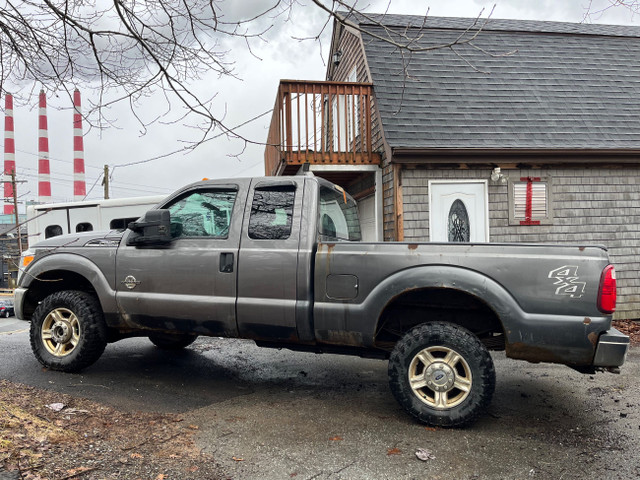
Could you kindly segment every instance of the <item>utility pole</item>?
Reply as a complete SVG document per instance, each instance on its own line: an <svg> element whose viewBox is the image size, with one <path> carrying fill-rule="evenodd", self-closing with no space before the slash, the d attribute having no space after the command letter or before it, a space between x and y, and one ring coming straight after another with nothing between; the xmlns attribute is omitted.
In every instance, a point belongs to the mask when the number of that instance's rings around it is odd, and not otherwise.
<svg viewBox="0 0 640 480"><path fill-rule="evenodd" d="M108 165L104 165L104 171L102 184L104 187L104 199L109 199L109 167Z"/></svg>
<svg viewBox="0 0 640 480"><path fill-rule="evenodd" d="M12 169L11 174L11 181L13 192L13 198L15 221L17 231L18 249L20 256L22 255L22 249L21 228L19 223L18 207L16 181L15 171L16 170Z"/></svg>
<svg viewBox="0 0 640 480"><path fill-rule="evenodd" d="M14 288L16 286L11 282L15 282L15 278L11 276L11 271L15 271L18 267L20 258L23 250L22 242L21 229L18 211L18 205L17 184L26 182L16 180L15 168L11 166L11 173L5 171L0 183L7 184L5 185L11 184L12 190L12 196L8 198L4 198L5 206L9 206L9 202L13 202L14 217L19 256L16 260L13 255L10 254L8 249L3 246L2 250L3 264L6 259L7 271L7 284L10 288ZM4 267L2 267L2 273L4 276Z"/></svg>

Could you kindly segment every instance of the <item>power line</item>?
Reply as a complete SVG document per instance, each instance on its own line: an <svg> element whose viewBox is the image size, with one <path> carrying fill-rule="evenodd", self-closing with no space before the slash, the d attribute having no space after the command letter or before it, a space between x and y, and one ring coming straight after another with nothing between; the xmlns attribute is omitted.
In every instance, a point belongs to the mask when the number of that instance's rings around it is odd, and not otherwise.
<svg viewBox="0 0 640 480"><path fill-rule="evenodd" d="M115 190L122 191L131 192L140 194L140 193L152 195L166 195L171 192L169 189L161 190L159 189L154 191L150 190L141 190L140 188L130 187L124 187L116 185L114 188ZM69 185L73 184L73 180L62 180L55 183L59 185L62 184ZM66 199L67 197L63 195L58 194L53 196L56 198L62 198ZM22 175L32 178L37 178L37 175L27 174ZM98 180L103 177L99 176Z"/></svg>
<svg viewBox="0 0 640 480"><path fill-rule="evenodd" d="M87 197L91 192L98 182L104 175L102 174L103 175L99 175L96 180L91 187L87 192L83 198L83 200L87 198Z"/></svg>
<svg viewBox="0 0 640 480"><path fill-rule="evenodd" d="M140 184L117 181L113 182L112 180L111 184L117 188L121 188L129 190L144 188L153 193L152 191L155 190L161 193L167 193L167 189L160 187L149 185ZM71 183L74 181L72 179L64 178L62 177L67 177L72 178L72 174L57 174L55 175L51 175L51 179L56 182L67 183ZM22 175L27 176L33 178L37 178L37 174L32 173L22 172ZM28 167L21 167L18 169L22 170L37 171L36 169ZM133 188L127 188L126 186L135 187Z"/></svg>
<svg viewBox="0 0 640 480"><path fill-rule="evenodd" d="M122 164L117 164L112 166L113 171L117 167L124 167L137 165L147 163L169 157L175 154L188 152L191 150L187 147L182 148L182 149L171 152L157 156L148 159ZM268 110L236 126L230 129L212 137L204 140L202 144L229 134L230 131L236 130L250 123L259 119L273 111L273 108Z"/></svg>
<svg viewBox="0 0 640 480"><path fill-rule="evenodd" d="M42 154L15 148L16 152L24 153L25 154L39 158ZM53 157L49 157L48 156L49 160L66 163L69 164L73 164L73 161L61 159L62 158ZM100 167L96 167L92 165L87 165L87 167L92 168L96 168L100 169ZM0 147L4 147L4 143L0 143Z"/></svg>

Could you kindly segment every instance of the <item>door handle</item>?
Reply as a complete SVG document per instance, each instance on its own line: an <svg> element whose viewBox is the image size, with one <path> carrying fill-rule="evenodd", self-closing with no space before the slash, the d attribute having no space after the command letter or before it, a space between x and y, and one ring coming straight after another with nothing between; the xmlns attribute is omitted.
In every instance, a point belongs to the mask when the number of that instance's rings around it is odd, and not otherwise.
<svg viewBox="0 0 640 480"><path fill-rule="evenodd" d="M234 254L225 252L220 254L220 263L219 268L220 272L225 273L233 273L234 258Z"/></svg>

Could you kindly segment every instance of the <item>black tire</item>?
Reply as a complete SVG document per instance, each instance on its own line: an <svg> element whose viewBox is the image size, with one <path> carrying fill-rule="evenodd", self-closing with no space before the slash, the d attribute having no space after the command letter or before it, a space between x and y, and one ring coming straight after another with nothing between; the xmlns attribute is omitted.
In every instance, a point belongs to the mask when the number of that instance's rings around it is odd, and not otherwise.
<svg viewBox="0 0 640 480"><path fill-rule="evenodd" d="M197 335L183 334L153 333L149 335L150 341L159 348L165 350L180 350L192 344L198 337Z"/></svg>
<svg viewBox="0 0 640 480"><path fill-rule="evenodd" d="M419 421L432 426L447 427L461 427L474 421L489 405L495 388L495 372L492 359L487 349L473 333L459 326L443 322L433 322L416 326L405 334L394 347L389 360L389 380L392 393L403 408Z"/></svg>
<svg viewBox="0 0 640 480"><path fill-rule="evenodd" d="M98 301L94 296L85 292L68 290L54 293L46 297L38 306L34 312L31 320L30 335L30 341L33 352L40 363L49 369L67 372L76 372L96 362L103 352L107 343L107 330L102 311Z"/></svg>
<svg viewBox="0 0 640 480"><path fill-rule="evenodd" d="M9 318L10 316L9 312L7 309L5 312L5 318Z"/></svg>

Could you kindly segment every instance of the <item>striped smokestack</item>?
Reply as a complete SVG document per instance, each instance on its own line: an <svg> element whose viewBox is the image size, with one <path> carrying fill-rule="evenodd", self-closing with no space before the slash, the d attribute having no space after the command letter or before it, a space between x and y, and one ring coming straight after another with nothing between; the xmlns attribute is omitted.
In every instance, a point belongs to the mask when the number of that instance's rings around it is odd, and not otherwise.
<svg viewBox="0 0 640 480"><path fill-rule="evenodd" d="M75 88L74 95L74 200L77 201L83 200L86 195L85 171L84 158L83 137L82 126L81 103L81 99L79 90Z"/></svg>
<svg viewBox="0 0 640 480"><path fill-rule="evenodd" d="M41 203L51 203L51 198L50 165L49 158L48 130L47 126L46 103L46 96L44 90L41 90L39 96L39 109L38 132L38 150L39 154L38 167L38 201Z"/></svg>
<svg viewBox="0 0 640 480"><path fill-rule="evenodd" d="M7 94L5 98L5 132L4 155L4 170L5 176L10 175L15 172L15 155L14 132L13 109L13 100L12 95ZM4 189L5 204L4 207L4 214L14 214L13 193L13 185L6 181L10 179L5 177Z"/></svg>

